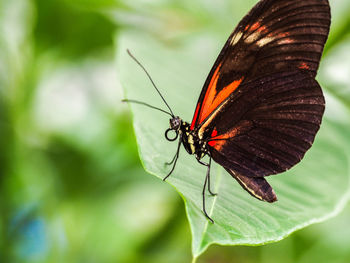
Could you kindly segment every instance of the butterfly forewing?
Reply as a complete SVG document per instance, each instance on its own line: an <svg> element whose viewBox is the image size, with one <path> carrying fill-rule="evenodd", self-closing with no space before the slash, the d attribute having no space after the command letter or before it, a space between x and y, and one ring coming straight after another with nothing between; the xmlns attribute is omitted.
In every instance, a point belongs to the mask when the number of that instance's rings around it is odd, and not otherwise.
<svg viewBox="0 0 350 263"><path fill-rule="evenodd" d="M280 72L285 72L299 70L307 72L311 77L315 76L326 40L328 35L330 23L330 12L328 0L307 0L303 1L287 0L262 0L243 18L227 41L217 59L205 83L199 98L191 126L192 130L198 128L205 123L221 104L234 93L241 91L243 84L261 77Z"/></svg>

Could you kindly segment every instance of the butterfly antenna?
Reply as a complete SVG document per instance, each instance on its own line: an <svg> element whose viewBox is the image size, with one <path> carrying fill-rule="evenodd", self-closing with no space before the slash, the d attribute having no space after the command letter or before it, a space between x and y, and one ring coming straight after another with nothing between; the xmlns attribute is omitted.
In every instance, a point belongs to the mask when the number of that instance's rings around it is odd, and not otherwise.
<svg viewBox="0 0 350 263"><path fill-rule="evenodd" d="M175 116L170 113L160 108L158 108L149 104L147 104L147 103L135 100L123 99L122 102L129 102L143 105L151 108L154 109L158 110L167 114L171 116L172 117L173 117Z"/></svg>
<svg viewBox="0 0 350 263"><path fill-rule="evenodd" d="M150 107L156 109L160 110L169 114L173 117L175 116L173 113L173 112L168 104L157 87L156 86L150 75L145 68L131 53L129 49L127 49L127 52L132 59L141 67L146 74L150 80L153 86L156 90L160 96L162 100L163 100L170 112L170 113L145 103L137 101L138 102L129 100L131 102L135 102L139 104L142 104Z"/></svg>

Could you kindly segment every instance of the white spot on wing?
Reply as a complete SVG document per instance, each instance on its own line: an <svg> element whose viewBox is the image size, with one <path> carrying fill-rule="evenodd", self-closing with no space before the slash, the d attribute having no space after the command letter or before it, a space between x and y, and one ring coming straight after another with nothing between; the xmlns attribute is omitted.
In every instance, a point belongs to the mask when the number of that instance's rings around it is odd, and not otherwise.
<svg viewBox="0 0 350 263"><path fill-rule="evenodd" d="M262 47L271 42L276 38L274 37L265 37L263 38L258 41L257 40L257 45L260 47Z"/></svg>
<svg viewBox="0 0 350 263"><path fill-rule="evenodd" d="M256 31L253 33L245 39L245 43L249 44L254 42L259 38L260 34L260 32Z"/></svg>
<svg viewBox="0 0 350 263"><path fill-rule="evenodd" d="M240 30L239 32L235 34L232 38L231 42L230 42L232 46L236 44L241 38L243 34Z"/></svg>
<svg viewBox="0 0 350 263"><path fill-rule="evenodd" d="M294 42L294 40L289 38L285 38L280 40L279 39L278 44L290 44Z"/></svg>

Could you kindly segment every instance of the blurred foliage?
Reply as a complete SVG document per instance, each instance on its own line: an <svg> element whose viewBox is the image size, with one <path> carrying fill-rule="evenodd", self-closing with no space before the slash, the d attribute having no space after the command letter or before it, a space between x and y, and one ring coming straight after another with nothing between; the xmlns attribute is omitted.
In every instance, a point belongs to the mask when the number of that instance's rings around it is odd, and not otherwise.
<svg viewBox="0 0 350 263"><path fill-rule="evenodd" d="M217 29L217 35L223 42L239 18L256 2L252 0L247 1L205 0L200 1L150 0L129 1L125 0L1 0L0 5L0 235L0 262L187 262L191 261L190 232L181 199L171 187L146 174L140 164L129 114L120 102L122 97L114 63L115 37L123 28L138 28L156 35L170 44L173 36L177 34L190 34L205 27ZM259 247L212 247L197 262L350 262L348 222L350 207L342 215L325 223L307 228L278 243ZM334 18L327 54L323 62L335 66L340 59L342 66L336 76L329 66L321 70L320 78L329 92L334 92L342 99L346 108L350 106L348 98L350 63L342 58L349 46L349 4L344 0L332 2Z"/></svg>
<svg viewBox="0 0 350 263"><path fill-rule="evenodd" d="M59 49L63 56L70 56L79 58L90 55L104 48L112 47L113 43L113 35L117 27L106 17L99 13L82 8L83 3L80 5L74 1L50 0L35 0L36 12L36 21L33 34L36 41L37 53L41 53L48 49Z"/></svg>

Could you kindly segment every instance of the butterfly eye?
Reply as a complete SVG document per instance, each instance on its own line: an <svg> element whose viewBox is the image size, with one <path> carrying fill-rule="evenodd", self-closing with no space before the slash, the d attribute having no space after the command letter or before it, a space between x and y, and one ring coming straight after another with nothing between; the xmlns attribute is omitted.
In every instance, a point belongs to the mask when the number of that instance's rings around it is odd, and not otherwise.
<svg viewBox="0 0 350 263"><path fill-rule="evenodd" d="M171 128L170 128L166 130L165 135L165 136L168 141L175 141L178 137L179 133L178 130L175 130ZM175 133L175 137L171 138L173 137L169 137L168 133L172 131L176 132Z"/></svg>

